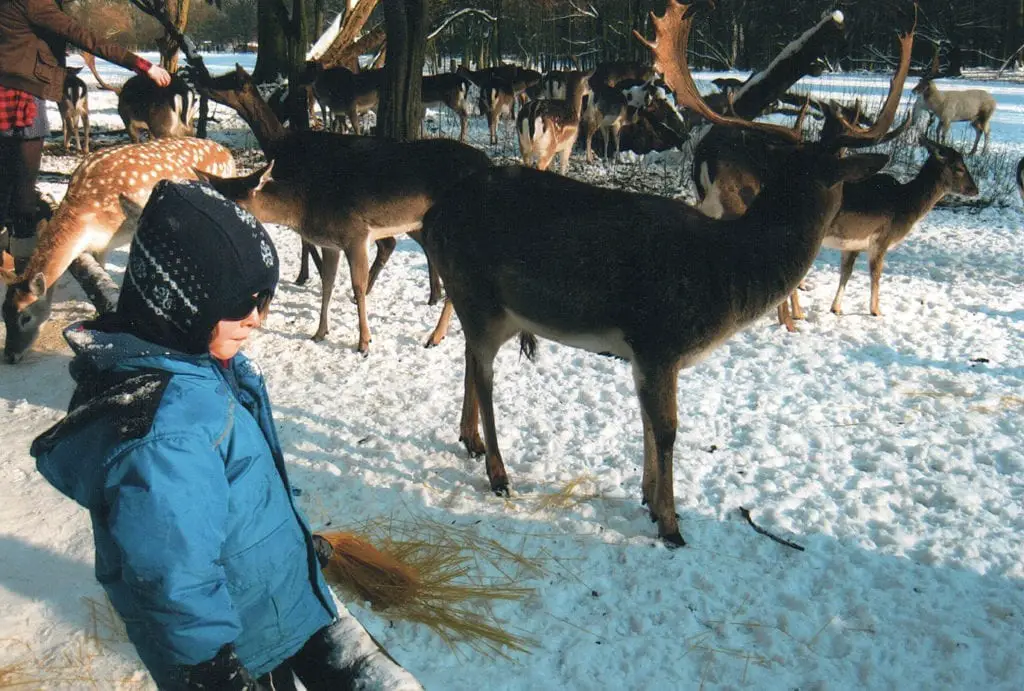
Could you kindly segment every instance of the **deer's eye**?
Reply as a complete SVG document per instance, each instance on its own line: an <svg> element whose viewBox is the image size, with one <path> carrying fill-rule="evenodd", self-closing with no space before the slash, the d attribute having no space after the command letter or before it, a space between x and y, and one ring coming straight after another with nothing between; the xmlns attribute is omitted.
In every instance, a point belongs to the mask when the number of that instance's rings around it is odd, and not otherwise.
<svg viewBox="0 0 1024 691"><path fill-rule="evenodd" d="M32 315L28 313L21 313L18 318L18 326L23 329L27 327L32 321Z"/></svg>

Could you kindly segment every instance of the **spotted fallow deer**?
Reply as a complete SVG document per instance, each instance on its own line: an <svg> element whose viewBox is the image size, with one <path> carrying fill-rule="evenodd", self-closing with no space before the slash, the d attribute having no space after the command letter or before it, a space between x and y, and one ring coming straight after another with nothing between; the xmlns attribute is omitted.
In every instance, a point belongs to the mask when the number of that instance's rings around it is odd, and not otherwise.
<svg viewBox="0 0 1024 691"><path fill-rule="evenodd" d="M228 149L210 140L189 138L164 139L104 149L85 158L72 175L66 194L50 221L40 228L37 245L23 273L3 272L1 277L8 286L2 310L6 330L5 357L12 364L19 361L35 340L43 323L49 318L53 284L84 253L96 255L101 264L107 250L127 243L134 233L137 218L125 214L125 201L143 207L157 182L163 179L181 180L196 179L196 169L222 175L234 174L234 161Z"/></svg>
<svg viewBox="0 0 1024 691"><path fill-rule="evenodd" d="M353 292L358 311L359 327L358 352L367 355L371 338L366 301L372 282L395 246L395 236L406 233L416 238L425 212L444 192L461 184L462 178L490 167L490 157L474 148L449 139L430 139L401 143L381 138L346 135L319 131L298 133L286 131L257 92L248 74L239 65L234 72L213 79L199 87L212 99L235 109L250 124L271 165L248 176L233 178L203 175L213 186L262 221L286 225L298 232L305 242L323 249L321 315L313 340L322 341L329 333L329 305L342 252L348 261ZM378 253L372 269L369 264L369 248L377 241Z"/></svg>
<svg viewBox="0 0 1024 691"><path fill-rule="evenodd" d="M976 138L970 154L975 154L980 138L984 135L985 140L982 152L987 151L990 135L990 122L996 108L996 101L989 92L981 89L973 89L958 91L941 91L934 85L932 77L923 77L911 91L920 97L920 104L938 118L938 129L937 136L940 143L946 143L950 123L964 121L969 122L976 132Z"/></svg>
<svg viewBox="0 0 1024 691"><path fill-rule="evenodd" d="M668 545L683 545L673 499L673 449L677 425L677 379L680 368L693 366L741 328L760 317L791 292L812 263L841 201L842 181L862 178L879 170L888 159L880 154L839 156L840 147L869 144L879 136L879 128L860 130L838 123L827 140L804 143L789 128L721 116L710 110L700 97L685 61L693 8L668 0L665 16L652 18L658 39L647 43L680 105L694 109L713 122L737 128L775 132L790 141L773 176L743 217L728 221L712 219L678 200L599 187L524 167L498 167L469 178L433 207L424 220L424 244L443 278L450 301L461 322L466 341L466 368L460 435L471 455L483 454L492 491L507 496L510 484L498 445L493 405L493 358L501 345L519 332L528 353L534 335L631 361L642 414L644 449L642 496ZM904 40L906 61L893 84L893 113L909 63L909 38ZM891 125L892 117L882 117L881 132Z"/></svg>
<svg viewBox="0 0 1024 691"><path fill-rule="evenodd" d="M521 155L525 165L535 165L540 170L547 170L556 155L560 156L560 170L563 175L567 172L569 159L578 136L581 123L583 98L591 93L589 79L594 71L573 74L567 86L569 96L566 100L556 99L540 99L529 101L520 111L516 123Z"/></svg>
<svg viewBox="0 0 1024 691"><path fill-rule="evenodd" d="M921 137L921 144L929 151L929 157L915 178L903 185L888 174L878 174L864 180L844 185L842 205L826 234L822 246L842 251L839 285L831 307L832 313L840 314L843 294L860 251L868 251L871 280L870 314L880 317L879 288L886 253L904 241L916 224L948 193L976 196L979 190L960 153L954 149Z"/></svg>

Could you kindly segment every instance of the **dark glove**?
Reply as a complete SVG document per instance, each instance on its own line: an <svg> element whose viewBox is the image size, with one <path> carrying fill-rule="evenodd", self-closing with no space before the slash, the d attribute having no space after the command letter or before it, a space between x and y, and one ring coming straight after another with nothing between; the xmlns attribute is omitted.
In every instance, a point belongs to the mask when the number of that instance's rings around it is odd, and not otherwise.
<svg viewBox="0 0 1024 691"><path fill-rule="evenodd" d="M254 691L256 687L256 682L237 656L233 644L229 644L223 646L213 659L194 665L188 666L183 669L187 689L198 691Z"/></svg>
<svg viewBox="0 0 1024 691"><path fill-rule="evenodd" d="M321 569L325 569L334 553L333 547L329 541L317 534L313 534L312 537L315 553Z"/></svg>

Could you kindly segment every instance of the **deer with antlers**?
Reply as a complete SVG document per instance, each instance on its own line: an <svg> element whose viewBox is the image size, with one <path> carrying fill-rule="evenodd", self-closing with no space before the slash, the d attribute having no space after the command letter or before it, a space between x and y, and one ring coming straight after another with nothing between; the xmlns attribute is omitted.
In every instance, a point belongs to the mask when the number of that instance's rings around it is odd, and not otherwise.
<svg viewBox="0 0 1024 691"><path fill-rule="evenodd" d="M589 81L594 71L573 73L568 81L567 90L569 95L567 99L539 99L528 102L520 111L516 123L521 155L525 165L535 165L540 170L547 170L556 155L560 156L560 170L563 175L567 172L569 158L578 136L581 124L584 97L591 93Z"/></svg>
<svg viewBox="0 0 1024 691"><path fill-rule="evenodd" d="M492 491L507 496L510 484L498 445L493 406L493 358L501 345L519 332L528 353L535 335L631 362L642 414L644 446L642 497L658 527L658 535L671 546L683 545L674 505L673 450L677 425L677 377L680 369L696 364L742 327L754 321L790 293L809 268L840 205L842 182L866 177L885 165L886 155L838 156L842 147L872 144L891 124L909 63L910 37L904 38L904 60L892 84L888 108L873 129L860 130L838 121L821 141L803 143L790 128L720 116L709 109L696 90L687 65L686 52L694 8L669 0L663 17L652 16L657 38L646 42L680 105L695 109L710 121L731 127L772 132L789 141L777 168L743 217L727 221L712 219L679 200L601 188L552 174L521 167L494 168L467 179L430 210L424 221L424 244L444 280L450 301L444 307L459 314L466 340L466 364L460 436L472 455L483 454Z"/></svg>
<svg viewBox="0 0 1024 691"><path fill-rule="evenodd" d="M262 221L286 225L297 231L305 242L323 249L321 315L313 340L322 341L329 333L329 307L341 254L347 258L359 322L358 353L368 354L371 337L365 298L395 245L395 236L406 233L415 238L427 209L446 191L461 184L462 178L490 167L490 157L475 148L447 139L428 139L406 143L325 132L287 132L259 94L247 73L238 65L235 72L211 79L199 87L212 99L235 109L251 126L271 165L239 179L203 174L212 185ZM376 241L378 250L372 268L369 261L369 249Z"/></svg>
<svg viewBox="0 0 1024 691"><path fill-rule="evenodd" d="M162 179L182 180L195 179L197 170L228 176L234 172L234 161L228 149L210 140L189 138L175 138L109 148L92 154L85 158L72 175L66 194L53 216L39 231L37 246L21 276L5 271L1 276L8 286L2 310L6 330L5 357L12 364L19 361L35 340L43 323L49 318L53 284L84 253L95 254L101 265L105 254L111 248L126 244L134 233L138 220L134 212L144 206L154 186Z"/></svg>

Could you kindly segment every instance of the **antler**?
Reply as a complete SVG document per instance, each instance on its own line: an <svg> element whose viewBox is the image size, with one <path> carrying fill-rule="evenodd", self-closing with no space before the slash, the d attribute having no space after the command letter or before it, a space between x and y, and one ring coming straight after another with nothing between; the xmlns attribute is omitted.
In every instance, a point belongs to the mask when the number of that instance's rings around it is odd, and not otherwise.
<svg viewBox="0 0 1024 691"><path fill-rule="evenodd" d="M895 119L910 64L910 58L914 35L914 26L908 33L899 37L900 45L900 62L896 73L890 83L890 88L882 108L874 124L870 127L862 129L850 123L838 113L834 112L835 124L841 129L829 142L836 147L856 146L866 146L878 143L885 136Z"/></svg>
<svg viewBox="0 0 1024 691"><path fill-rule="evenodd" d="M748 121L740 118L723 116L710 109L701 96L692 78L688 64L687 51L690 31L694 15L703 7L714 8L714 0L690 0L685 4L672 0L667 0L665 15L658 17L652 12L650 16L656 32L655 41L651 42L634 29L634 35L651 50L654 56L654 68L663 74L665 81L675 94L677 104L689 108L712 123L766 132L795 143L800 141L800 134L789 128L778 125Z"/></svg>

